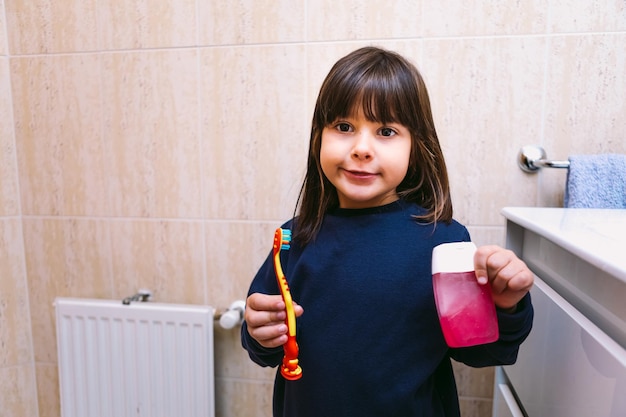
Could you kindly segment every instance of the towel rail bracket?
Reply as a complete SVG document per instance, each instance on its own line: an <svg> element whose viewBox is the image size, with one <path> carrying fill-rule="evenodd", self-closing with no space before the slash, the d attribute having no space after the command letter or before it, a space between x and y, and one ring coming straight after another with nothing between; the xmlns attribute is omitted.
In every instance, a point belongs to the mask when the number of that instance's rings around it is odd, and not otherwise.
<svg viewBox="0 0 626 417"><path fill-rule="evenodd" d="M518 165L524 172L531 173L536 173L541 168L547 167L550 168L569 168L569 161L565 160L548 160L545 150L541 146L535 145L528 145L521 148L518 155Z"/></svg>

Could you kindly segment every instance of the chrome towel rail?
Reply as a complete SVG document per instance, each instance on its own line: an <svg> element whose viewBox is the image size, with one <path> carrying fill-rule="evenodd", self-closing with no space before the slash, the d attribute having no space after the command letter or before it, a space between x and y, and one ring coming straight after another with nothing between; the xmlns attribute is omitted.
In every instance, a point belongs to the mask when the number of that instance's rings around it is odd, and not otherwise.
<svg viewBox="0 0 626 417"><path fill-rule="evenodd" d="M545 167L552 168L569 168L570 164L568 160L548 160L545 150L541 147L537 145L529 145L521 148L518 155L518 166L524 171L530 173L534 173L540 169Z"/></svg>

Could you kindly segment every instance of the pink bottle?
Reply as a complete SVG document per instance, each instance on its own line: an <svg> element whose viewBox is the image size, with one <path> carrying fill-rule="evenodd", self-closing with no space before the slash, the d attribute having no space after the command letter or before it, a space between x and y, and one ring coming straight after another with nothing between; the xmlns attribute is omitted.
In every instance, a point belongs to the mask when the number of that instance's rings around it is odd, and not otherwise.
<svg viewBox="0 0 626 417"><path fill-rule="evenodd" d="M499 335L496 313L489 284L481 285L477 282L474 270L474 254L477 247L471 242L455 242L440 245L434 248L432 256L432 266L433 286L436 305L444 337L449 347L463 347L489 343L496 341Z"/></svg>

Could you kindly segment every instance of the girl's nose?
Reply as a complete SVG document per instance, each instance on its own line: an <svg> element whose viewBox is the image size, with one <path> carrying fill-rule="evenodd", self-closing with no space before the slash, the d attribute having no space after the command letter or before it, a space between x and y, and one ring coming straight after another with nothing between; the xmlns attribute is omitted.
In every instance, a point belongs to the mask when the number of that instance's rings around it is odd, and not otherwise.
<svg viewBox="0 0 626 417"><path fill-rule="evenodd" d="M361 160L367 160L373 158L372 142L372 138L369 134L364 132L356 136L354 146L352 150L352 157Z"/></svg>

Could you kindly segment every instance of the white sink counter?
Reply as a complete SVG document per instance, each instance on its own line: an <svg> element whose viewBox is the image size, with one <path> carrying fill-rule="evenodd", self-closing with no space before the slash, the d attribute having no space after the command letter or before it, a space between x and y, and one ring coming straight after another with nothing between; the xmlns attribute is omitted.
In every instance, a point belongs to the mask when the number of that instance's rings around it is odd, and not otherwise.
<svg viewBox="0 0 626 417"><path fill-rule="evenodd" d="M503 215L509 220L550 240L558 245L618 279L626 283L626 210L602 209L575 209L520 207L509 207L502 210Z"/></svg>

